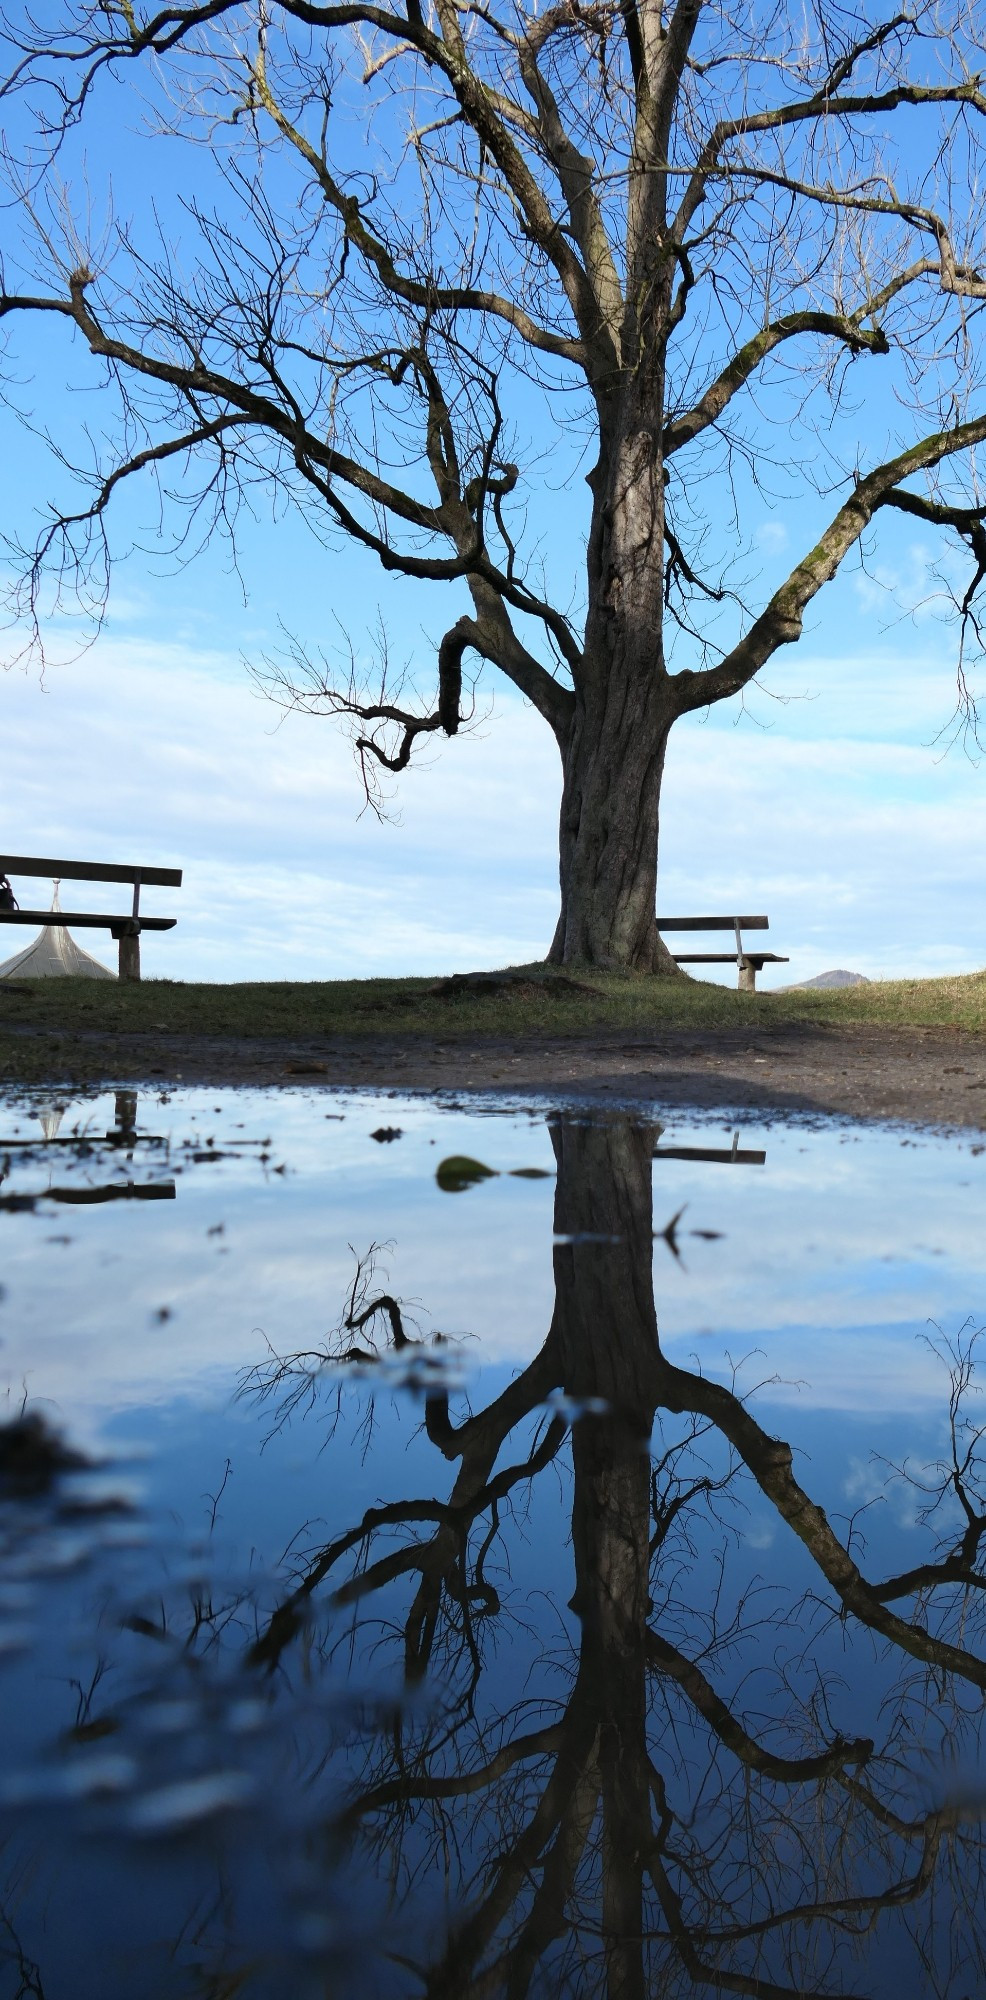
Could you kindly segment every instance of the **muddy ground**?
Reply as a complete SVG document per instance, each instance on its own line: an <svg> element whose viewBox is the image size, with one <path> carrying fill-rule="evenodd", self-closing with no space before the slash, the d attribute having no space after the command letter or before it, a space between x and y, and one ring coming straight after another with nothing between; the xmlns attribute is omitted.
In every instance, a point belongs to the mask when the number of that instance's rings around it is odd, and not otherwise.
<svg viewBox="0 0 986 2000"><path fill-rule="evenodd" d="M831 1114L947 1127L986 1128L986 1038L956 1029L853 1028L825 1026L770 1031L659 1031L628 1035L600 1029L574 1035L435 1040L419 1035L272 1040L144 1034L55 1034L36 1029L7 1027L0 1040L0 1085L162 1086L172 1084L319 1086L469 1094L484 1092L565 1102L642 1103L659 1113L661 1106L737 1109L760 1113Z"/></svg>

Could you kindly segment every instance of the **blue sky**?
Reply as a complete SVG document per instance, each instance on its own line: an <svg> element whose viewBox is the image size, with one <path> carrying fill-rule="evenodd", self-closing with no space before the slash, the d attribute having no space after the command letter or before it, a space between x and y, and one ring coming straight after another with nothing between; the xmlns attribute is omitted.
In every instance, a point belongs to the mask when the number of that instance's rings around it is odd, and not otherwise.
<svg viewBox="0 0 986 2000"><path fill-rule="evenodd" d="M449 591L384 579L369 555L326 548L291 517L242 522L239 575L218 537L181 571L158 542L155 498L147 485L123 495L113 518L118 560L106 625L92 648L73 660L79 628L65 612L49 622L47 672L13 667L0 683L4 781L0 841L5 850L182 865L185 888L157 902L180 916L179 929L145 948L145 972L187 978L321 977L443 971L541 957L557 912L556 818L561 781L557 753L545 725L491 672L478 690L478 725L453 743L433 743L395 790L390 822L379 826L364 804L350 748L330 720L280 717L252 688L242 662L278 649L286 625L312 647L337 647L344 629L362 658L382 612L392 653L428 685L439 635L464 606ZM792 961L765 976L767 986L841 964L877 976L972 970L986 963L986 770L939 738L953 710L956 637L928 589L929 538L914 523L884 523L868 576L851 561L819 602L800 647L782 652L747 697L677 726L669 750L662 834L660 907L667 915L741 908L770 914L772 946ZM808 546L833 503L791 499L813 467L811 433L800 427L771 492L743 489L742 535L760 599ZM63 437L105 420L95 372L61 328L22 325L14 334L10 365L21 399ZM109 153L137 221L198 175L204 155L130 137L108 120L64 163L76 196L92 188L96 214ZM534 524L547 564L565 579L579 576L585 517L584 466L560 439ZM52 493L68 491L42 440L0 411L0 447L6 472L0 526L27 535ZM839 436L853 435L861 462L871 461L886 434L893 363L859 362ZM521 395L517 420L533 418Z"/></svg>

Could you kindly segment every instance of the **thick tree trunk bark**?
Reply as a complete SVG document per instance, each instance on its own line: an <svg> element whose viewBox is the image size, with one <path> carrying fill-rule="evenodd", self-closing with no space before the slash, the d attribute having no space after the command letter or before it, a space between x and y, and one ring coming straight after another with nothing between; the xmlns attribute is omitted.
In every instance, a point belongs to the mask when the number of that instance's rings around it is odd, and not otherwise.
<svg viewBox="0 0 986 2000"><path fill-rule="evenodd" d="M660 802L667 738L673 716L662 711L665 684L651 671L648 685L632 685L622 676L610 675L596 700L578 694L576 714L568 742L563 749L563 787L559 832L561 911L549 957L554 963L579 963L683 977L655 928Z"/></svg>
<svg viewBox="0 0 986 2000"><path fill-rule="evenodd" d="M652 367L638 370L628 395L604 415L600 461L591 477L593 516L587 552L588 604L582 670L576 675L574 714L562 744L563 792L560 820L561 915L549 957L560 963L580 963L683 977L655 928L660 798L668 736L677 711L664 657L664 476L660 428L663 405L663 365L652 357Z"/></svg>

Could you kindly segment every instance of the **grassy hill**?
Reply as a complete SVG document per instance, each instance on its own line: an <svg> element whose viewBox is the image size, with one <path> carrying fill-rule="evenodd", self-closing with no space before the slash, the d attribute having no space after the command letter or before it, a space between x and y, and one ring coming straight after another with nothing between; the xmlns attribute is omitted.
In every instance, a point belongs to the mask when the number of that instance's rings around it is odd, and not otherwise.
<svg viewBox="0 0 986 2000"><path fill-rule="evenodd" d="M151 979L130 986L75 980L0 983L0 1039L6 1026L32 1027L54 1037L83 1033L298 1039L314 1036L419 1035L446 1041L460 1035L583 1035L596 1030L755 1029L762 1033L793 1027L953 1027L980 1033L986 1030L986 971L946 978L873 982L857 987L743 994L721 985L567 969L564 975L537 965L512 970L486 991L428 979L210 984Z"/></svg>

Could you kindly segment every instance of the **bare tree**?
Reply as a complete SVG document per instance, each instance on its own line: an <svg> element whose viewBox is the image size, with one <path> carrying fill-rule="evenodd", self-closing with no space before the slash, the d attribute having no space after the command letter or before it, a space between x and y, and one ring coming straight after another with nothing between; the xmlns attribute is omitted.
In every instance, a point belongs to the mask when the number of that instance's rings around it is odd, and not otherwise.
<svg viewBox="0 0 986 2000"><path fill-rule="evenodd" d="M454 602L437 653L437 693L426 699L420 672L370 688L299 650L275 671L289 699L351 718L366 776L404 769L421 737L460 730L466 656L502 672L553 729L563 765L556 959L673 972L655 926L659 805L668 734L678 718L742 691L779 649L798 640L810 603L888 508L969 546L971 580L951 587L965 637L986 565L986 530L974 459L986 429L975 338L986 282L981 209L982 23L966 0L918 0L910 7L771 0L760 10L701 0L560 0L527 10L515 0L259 0L210 0L146 11L131 0L64 0L54 19L10 14L5 89L21 151L8 162L27 231L7 257L0 315L61 317L101 365L118 422L94 442L88 492L74 511L59 505L25 558L26 609L36 616L48 568L100 604L108 561L107 516L119 486L148 469L168 483L186 549L255 498L290 499L326 537L357 542L394 575L448 586ZM78 126L105 115L114 89L138 97L215 164L215 199L188 202L179 229L145 214L95 241L53 178ZM589 468L582 577L549 586L536 533L552 425L574 433ZM756 487L799 471L816 525L810 548L771 593L742 576ZM862 444L856 386L868 400Z"/></svg>

